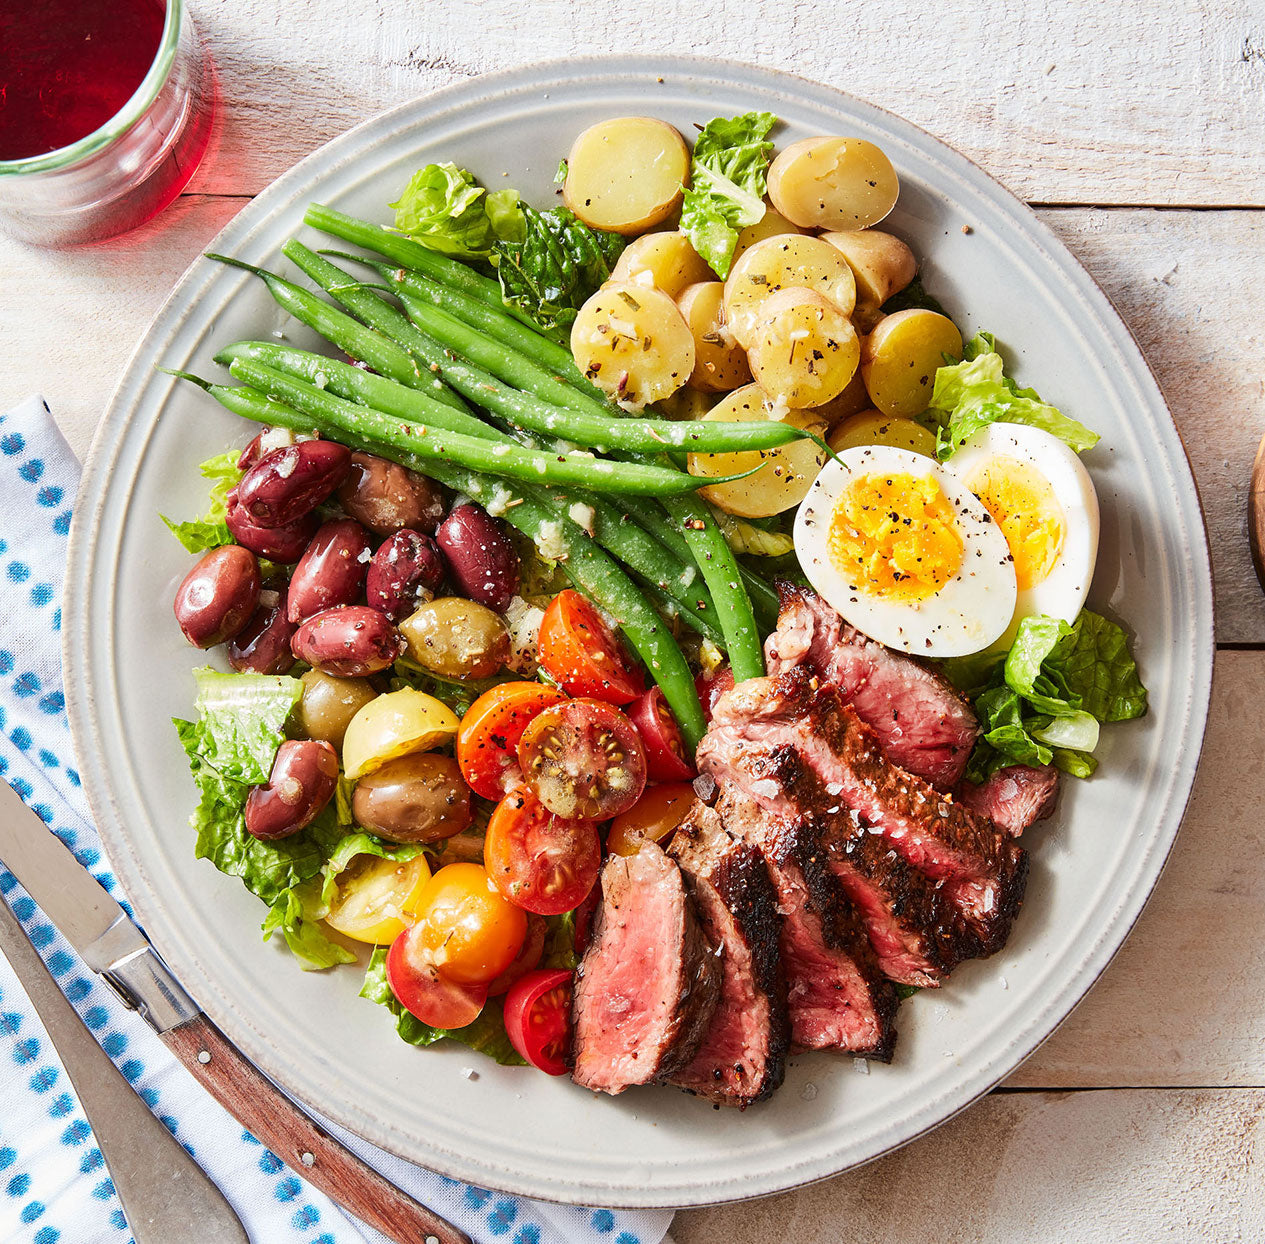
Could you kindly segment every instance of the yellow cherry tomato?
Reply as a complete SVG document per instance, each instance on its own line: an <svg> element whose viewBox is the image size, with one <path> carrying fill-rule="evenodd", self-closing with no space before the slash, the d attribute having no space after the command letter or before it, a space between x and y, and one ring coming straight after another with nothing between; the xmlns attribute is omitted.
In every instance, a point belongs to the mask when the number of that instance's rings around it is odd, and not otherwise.
<svg viewBox="0 0 1265 1244"><path fill-rule="evenodd" d="M390 944L402 931L416 922L423 894L432 876L424 854L403 862L362 854L337 878L337 891L324 920L332 929L355 940L378 945Z"/></svg>
<svg viewBox="0 0 1265 1244"><path fill-rule="evenodd" d="M606 844L608 852L626 856L635 855L645 840L661 842L685 819L694 804L695 794L692 783L678 782L649 786L633 808L612 820Z"/></svg>
<svg viewBox="0 0 1265 1244"><path fill-rule="evenodd" d="M347 727L343 742L342 757L345 776L354 780L378 768L390 760L410 753L430 750L450 740L457 732L459 722L454 712L438 699L419 691L406 688L376 697L359 709Z"/></svg>

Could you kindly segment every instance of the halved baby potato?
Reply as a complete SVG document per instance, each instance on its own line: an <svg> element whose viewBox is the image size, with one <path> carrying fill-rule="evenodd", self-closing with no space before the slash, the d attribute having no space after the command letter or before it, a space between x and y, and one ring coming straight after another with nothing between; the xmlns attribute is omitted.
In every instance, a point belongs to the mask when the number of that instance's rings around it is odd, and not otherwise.
<svg viewBox="0 0 1265 1244"><path fill-rule="evenodd" d="M832 429L826 441L834 452L841 453L848 449L874 445L885 445L908 450L929 457L935 457L936 437L934 433L914 420L898 416L889 416L876 409L870 409L850 416Z"/></svg>
<svg viewBox="0 0 1265 1244"><path fill-rule="evenodd" d="M761 220L742 229L739 233L731 263L735 261L755 243L769 237L784 234L796 234L804 232L769 205Z"/></svg>
<svg viewBox="0 0 1265 1244"><path fill-rule="evenodd" d="M857 305L852 318L859 333L870 333L882 317L881 307L893 296L908 286L917 273L917 262L911 249L900 239L882 231L869 229L828 232L820 236L843 254L853 271L857 289Z"/></svg>
<svg viewBox="0 0 1265 1244"><path fill-rule="evenodd" d="M862 344L861 369L866 388L875 407L885 415L912 417L925 411L929 405L937 369L945 363L945 355L960 361L963 350L962 335L950 319L929 309L913 308L884 317Z"/></svg>
<svg viewBox="0 0 1265 1244"><path fill-rule="evenodd" d="M798 408L819 406L839 395L857 372L861 345L850 319L829 300L811 289L785 288L771 295L763 304L763 314L748 353L752 375L759 386L777 404Z"/></svg>
<svg viewBox="0 0 1265 1244"><path fill-rule="evenodd" d="M679 131L657 118L637 116L610 119L591 126L576 138L569 154L563 193L564 204L579 218L592 227L629 235L638 234L663 222L678 208L690 165L689 151Z"/></svg>
<svg viewBox="0 0 1265 1244"><path fill-rule="evenodd" d="M863 229L881 222L895 206L899 192L899 180L890 160L881 149L864 139L841 137L812 137L791 144L774 159L768 172L768 192L776 210L799 227L833 230Z"/></svg>
<svg viewBox="0 0 1265 1244"><path fill-rule="evenodd" d="M679 230L650 233L637 238L623 250L611 274L611 281L654 286L675 300L689 284L713 280L713 275L709 266L694 249L688 237Z"/></svg>
<svg viewBox="0 0 1265 1244"><path fill-rule="evenodd" d="M571 330L571 352L584 375L613 399L635 409L668 396L682 386L695 367L695 345L693 337L675 302L658 288L626 283L609 283L591 296L580 310Z"/></svg>
<svg viewBox="0 0 1265 1244"><path fill-rule="evenodd" d="M677 305L695 340L695 365L687 383L693 388L709 392L726 392L751 382L752 374L746 354L730 332L724 314L724 284L713 279L688 285L677 297Z"/></svg>
<svg viewBox="0 0 1265 1244"><path fill-rule="evenodd" d="M800 439L771 450L708 454L698 453L688 455L688 472L699 477L727 475L760 467L754 474L730 483L703 486L698 492L708 501L730 514L747 518L765 518L782 512L802 502L825 461L826 455L812 440ZM766 420L774 418L766 396L757 384L749 385L726 396L703 418L708 421L749 421ZM825 427L810 410L788 410L781 421L822 436Z"/></svg>
<svg viewBox="0 0 1265 1244"><path fill-rule="evenodd" d="M803 288L813 290L829 300L846 316L853 312L856 295L855 279L847 262L836 248L816 237L784 234L766 238L752 245L733 266L725 283L724 301L727 323L736 340L747 349L751 346L769 296L784 288Z"/></svg>
<svg viewBox="0 0 1265 1244"><path fill-rule="evenodd" d="M871 408L872 403L866 390L859 365L852 378L841 392L833 399L815 408L815 414L831 429L850 416Z"/></svg>

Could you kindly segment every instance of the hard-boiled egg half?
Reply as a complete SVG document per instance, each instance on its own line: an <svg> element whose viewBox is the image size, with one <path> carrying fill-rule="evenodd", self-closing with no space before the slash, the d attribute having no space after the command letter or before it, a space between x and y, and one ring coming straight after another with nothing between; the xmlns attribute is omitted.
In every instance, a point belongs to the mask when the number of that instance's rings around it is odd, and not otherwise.
<svg viewBox="0 0 1265 1244"><path fill-rule="evenodd" d="M1014 618L998 639L998 646L1008 646L1022 617L1040 614L1072 622L1080 611L1093 576L1099 537L1099 507L1091 478L1075 452L1052 434L1033 427L998 421L970 436L953 455L948 463L967 488L980 499L1002 531L1013 557L1018 590Z"/></svg>
<svg viewBox="0 0 1265 1244"><path fill-rule="evenodd" d="M1016 570L1003 531L953 468L918 453L882 444L850 448L824 466L798 510L794 530L795 548L811 585L848 621L864 633L892 648L927 657L949 657L979 652L1002 636L1014 616L1017 592Z"/></svg>

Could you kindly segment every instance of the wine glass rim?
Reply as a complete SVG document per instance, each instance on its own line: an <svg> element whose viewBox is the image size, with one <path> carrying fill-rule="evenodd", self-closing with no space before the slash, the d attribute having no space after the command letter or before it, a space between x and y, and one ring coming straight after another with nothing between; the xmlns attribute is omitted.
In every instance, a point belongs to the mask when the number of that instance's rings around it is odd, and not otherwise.
<svg viewBox="0 0 1265 1244"><path fill-rule="evenodd" d="M89 156L94 155L127 133L152 105L168 78L176 53L184 12L184 0L166 0L166 11L162 36L154 59L142 81L121 109L100 126L75 142L38 155L8 160L0 160L0 177L61 170L72 166Z"/></svg>

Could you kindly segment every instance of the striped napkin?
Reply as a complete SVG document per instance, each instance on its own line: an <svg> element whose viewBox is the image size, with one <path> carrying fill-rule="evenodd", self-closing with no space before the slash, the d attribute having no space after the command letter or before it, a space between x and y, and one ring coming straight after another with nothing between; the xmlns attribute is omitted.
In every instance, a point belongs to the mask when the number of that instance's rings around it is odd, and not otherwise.
<svg viewBox="0 0 1265 1244"><path fill-rule="evenodd" d="M63 568L79 466L40 398L32 399L0 418L0 750L0 774L111 893L127 906L105 859L79 781L66 718L59 655ZM75 1009L136 1091L225 1193L257 1244L375 1244L384 1237L352 1218L294 1174L228 1115L171 1057L157 1037L87 969L8 872L0 868L0 890ZM46 1034L6 961L0 956L0 1239L7 1244L127 1244L131 1235L89 1124ZM463 1184L419 1169L331 1126L333 1132L371 1165L483 1244L661 1244L673 1215L664 1211L617 1212L539 1203Z"/></svg>

